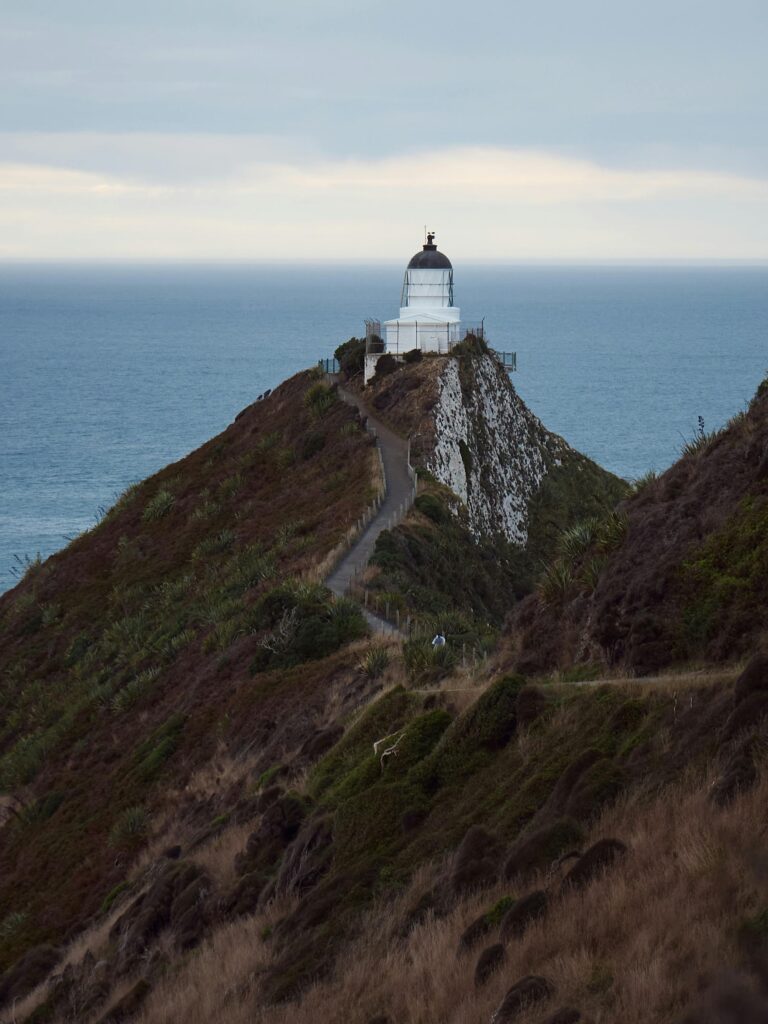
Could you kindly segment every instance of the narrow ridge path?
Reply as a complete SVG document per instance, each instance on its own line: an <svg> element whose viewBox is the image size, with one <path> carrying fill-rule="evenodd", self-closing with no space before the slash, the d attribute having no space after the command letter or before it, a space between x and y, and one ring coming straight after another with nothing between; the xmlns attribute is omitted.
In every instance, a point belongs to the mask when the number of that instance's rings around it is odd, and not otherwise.
<svg viewBox="0 0 768 1024"><path fill-rule="evenodd" d="M385 481L385 496L379 510L326 579L326 586L337 596L345 595L356 571L362 569L368 562L374 550L376 541L381 532L400 521L402 508L406 510L414 503L414 487L408 460L408 444L372 414L366 404L358 396L338 385L338 396L345 402L356 407L362 416L366 417L377 439L382 458ZM401 631L385 620L363 608L366 619L374 631L385 635L402 636Z"/></svg>

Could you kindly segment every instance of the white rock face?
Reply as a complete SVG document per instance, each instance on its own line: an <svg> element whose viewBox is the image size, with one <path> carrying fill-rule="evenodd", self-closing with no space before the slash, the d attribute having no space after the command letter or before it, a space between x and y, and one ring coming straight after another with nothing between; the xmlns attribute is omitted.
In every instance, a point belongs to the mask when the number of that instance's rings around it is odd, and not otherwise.
<svg viewBox="0 0 768 1024"><path fill-rule="evenodd" d="M436 431L435 446L425 462L429 471L461 498L467 508L470 528L475 535L500 533L516 544L524 545L527 540L528 505L551 465L556 464L568 447L562 439L548 432L517 395L504 370L491 355L466 359L460 373L459 358L449 359L438 381L439 398L433 413Z"/></svg>

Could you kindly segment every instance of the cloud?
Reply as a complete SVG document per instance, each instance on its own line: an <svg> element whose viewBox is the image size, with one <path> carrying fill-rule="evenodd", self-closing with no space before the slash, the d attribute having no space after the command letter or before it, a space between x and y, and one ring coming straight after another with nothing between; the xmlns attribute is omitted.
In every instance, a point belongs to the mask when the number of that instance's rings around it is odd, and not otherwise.
<svg viewBox="0 0 768 1024"><path fill-rule="evenodd" d="M654 197L701 195L768 199L768 181L734 175L692 170L632 170L607 168L590 161L573 159L532 151L477 147L473 148L453 148L376 161L330 162L313 167L255 167L250 169L251 182L246 174L234 183L242 190L263 187L265 182L290 180L297 189L320 192L330 190L350 190L391 193L423 190L449 198L491 197L536 203L639 201Z"/></svg>
<svg viewBox="0 0 768 1024"><path fill-rule="evenodd" d="M0 254L6 257L265 258L403 258L403 248L415 244L425 221L450 235L452 252L460 246L465 258L676 258L693 257L768 258L768 233L765 228L768 180L695 168L617 168L552 152L496 147L448 147L371 160L326 159L269 136L52 135L0 136Z"/></svg>

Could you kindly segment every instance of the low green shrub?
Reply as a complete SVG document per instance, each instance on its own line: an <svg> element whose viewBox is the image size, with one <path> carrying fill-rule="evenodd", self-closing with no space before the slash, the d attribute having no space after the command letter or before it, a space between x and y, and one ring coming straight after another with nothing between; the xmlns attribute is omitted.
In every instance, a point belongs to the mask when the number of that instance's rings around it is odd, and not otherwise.
<svg viewBox="0 0 768 1024"><path fill-rule="evenodd" d="M215 534L207 537L193 550L192 558L197 559L206 558L210 556L223 553L231 549L236 538L235 532L227 527Z"/></svg>
<svg viewBox="0 0 768 1024"><path fill-rule="evenodd" d="M150 820L149 815L145 808L141 806L130 806L123 811L113 825L109 835L109 842L111 846L120 849L133 846L142 841L149 831Z"/></svg>
<svg viewBox="0 0 768 1024"><path fill-rule="evenodd" d="M442 524L448 522L450 518L450 513L444 504L439 498L432 494L427 493L418 496L415 500L415 506L418 511L437 524Z"/></svg>
<svg viewBox="0 0 768 1024"><path fill-rule="evenodd" d="M38 824L48 820L53 816L64 801L64 793L53 791L38 799L21 813L21 817L25 824L30 825Z"/></svg>
<svg viewBox="0 0 768 1024"><path fill-rule="evenodd" d="M326 443L326 439L324 434L318 431L309 431L303 437L298 447L298 453L301 460L305 462L324 449Z"/></svg>
<svg viewBox="0 0 768 1024"><path fill-rule="evenodd" d="M29 917L28 913L24 911L15 911L7 914L0 922L0 943L6 942L10 940L24 928L28 921Z"/></svg>
<svg viewBox="0 0 768 1024"><path fill-rule="evenodd" d="M537 591L542 601L546 604L552 606L559 604L566 598L574 583L572 569L560 559L556 560L544 568L537 584Z"/></svg>
<svg viewBox="0 0 768 1024"><path fill-rule="evenodd" d="M253 630L260 635L260 649L251 663L250 670L252 674L269 669L283 668L328 656L344 644L364 637L368 632L368 627L361 610L355 602L345 598L334 600L324 588L316 584L287 581L265 594L255 609Z"/></svg>
<svg viewBox="0 0 768 1024"><path fill-rule="evenodd" d="M134 754L132 774L143 784L147 784L155 780L162 771L166 763L175 752L180 741L185 722L185 716L179 713L175 713L143 742L137 748Z"/></svg>
<svg viewBox="0 0 768 1024"><path fill-rule="evenodd" d="M449 644L433 647L429 640L415 639L406 642L403 646L403 656L405 665L412 683L424 686L434 685L442 678L450 673L455 667L457 663L457 657L455 652Z"/></svg>
<svg viewBox="0 0 768 1024"><path fill-rule="evenodd" d="M341 373L348 379L360 374L363 372L366 344L365 339L353 337L337 347L334 354L339 363Z"/></svg>
<svg viewBox="0 0 768 1024"><path fill-rule="evenodd" d="M130 883L126 881L122 881L115 886L105 897L101 905L100 912L105 915L111 908L117 899L126 891L130 888Z"/></svg>
<svg viewBox="0 0 768 1024"><path fill-rule="evenodd" d="M376 365L376 370L374 380L379 381L396 371L401 365L395 357L389 353L384 353L378 359Z"/></svg>
<svg viewBox="0 0 768 1024"><path fill-rule="evenodd" d="M510 896L503 897L483 915L485 921L491 929L498 926L507 912L515 902L514 897Z"/></svg>
<svg viewBox="0 0 768 1024"><path fill-rule="evenodd" d="M423 354L421 350L415 348L404 353L403 358L406 364L413 364L421 362L423 357Z"/></svg>
<svg viewBox="0 0 768 1024"><path fill-rule="evenodd" d="M147 522L159 520L168 514L171 510L175 501L174 495L166 489L160 489L150 500L145 507L142 514L143 520Z"/></svg>
<svg viewBox="0 0 768 1024"><path fill-rule="evenodd" d="M114 714L119 715L130 709L148 694L153 688L160 671L158 667L152 667L141 672L131 680L113 696L109 704L111 710Z"/></svg>
<svg viewBox="0 0 768 1024"><path fill-rule="evenodd" d="M337 399L334 389L330 386L322 381L317 381L309 387L304 396L304 404L314 416L319 417L325 414L335 403Z"/></svg>
<svg viewBox="0 0 768 1024"><path fill-rule="evenodd" d="M374 680L380 678L389 666L390 662L390 654L387 648L380 645L374 645L365 652L359 663L360 669L369 680Z"/></svg>

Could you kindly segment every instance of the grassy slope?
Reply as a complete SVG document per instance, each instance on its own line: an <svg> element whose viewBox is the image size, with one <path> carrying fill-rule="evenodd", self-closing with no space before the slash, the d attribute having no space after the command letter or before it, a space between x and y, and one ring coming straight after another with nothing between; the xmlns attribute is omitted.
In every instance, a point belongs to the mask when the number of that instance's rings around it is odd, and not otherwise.
<svg viewBox="0 0 768 1024"><path fill-rule="evenodd" d="M575 1006L590 1020L620 1020L629 1024L668 1024L681 1021L686 1010L703 998L713 1016L697 1013L690 1020L727 1021L713 1007L742 1005L740 1020L764 1020L765 1002L757 995L759 1013L747 1016L745 994L760 988L749 968L765 949L767 892L763 873L761 832L755 828L768 785L764 776L722 806L712 799L712 781L723 777L712 764L705 768L707 749L728 747L710 728L734 698L699 688L673 686L640 697L626 688L581 692L562 690L535 727L519 731L453 790L454 809L461 805L460 790L465 792L463 821L445 798L434 803L435 846L453 847L465 823L480 820L504 834L525 796L538 808L565 763L577 753L579 727L589 730L582 743L605 742L636 777L615 802L584 816L583 848L606 836L622 838L630 848L626 859L583 890L559 891L563 870L551 867L552 849L529 876L494 882L443 907L434 900L454 866L450 858L423 866L406 885L395 871L388 872L378 902L362 919L333 976L319 981L297 1005L258 1008L258 978L282 968L283 954L272 933L286 907L267 908L260 916L219 934L193 963L164 980L150 998L141 1024L161 1024L171 1008L192 1024L214 1020L224 992L244 983L244 1002L231 1005L230 1023L297 1024L318 1020L365 1024L381 1014L402 1024L486 1024L511 984L527 974L542 974L555 986L556 996L517 1018L526 1024L542 1024L559 1005ZM506 964L484 987L475 986L473 972L481 949L498 940L498 914L486 935L469 953L457 956L458 939L470 923L500 904L539 888L548 889L552 903L546 916L519 938L506 941ZM313 784L335 778L336 793L354 773L349 742L318 767ZM418 759L401 768L399 777L373 783L369 796L382 803L382 789L393 789L418 768ZM399 837L395 820L380 822L379 835L403 848L414 844ZM431 766L446 753L447 734L420 762ZM731 1001L718 981L725 968L740 968L742 976L729 978ZM615 732L607 724L626 717L626 725ZM679 765L687 754L691 757L684 775ZM568 747L560 756L554 748L564 742Z"/></svg>
<svg viewBox="0 0 768 1024"><path fill-rule="evenodd" d="M402 1024L485 1024L508 986L526 973L543 973L557 985L558 997L601 1019L676 1023L700 982L725 964L741 968L752 987L751 958L761 947L768 896L761 868L761 754L768 739L768 675L757 673L754 692L735 693L723 678L692 687L685 680L658 687L525 685L525 680L484 669L448 674L437 689L410 688L406 652L391 646L376 667L355 644L289 666L275 640L292 609L331 647L357 633L353 615L289 581L323 557L365 502L368 445L348 410L321 398L315 414L303 401L311 380L299 376L276 392L274 405L251 409L227 434L133 493L102 525L0 602L5 632L4 695L15 717L3 735L3 772L33 771L15 780L25 810L3 830L0 937L6 964L31 944L91 922L66 955L85 980L38 993L16 1010L20 1021L98 1020L105 1004L89 1015L74 1009L88 986L86 950L108 965L112 1002L142 977L151 987L144 1024L183 1018L193 1024L222 1019L274 1023L318 1019L365 1024L382 1012ZM167 868L162 849L175 841L183 847L179 870L205 870L206 886L195 906L209 938L196 952L178 953L174 925L149 936L147 950L120 975L121 944L109 932L120 914L130 914ZM507 967L482 990L471 982L476 955L455 959L457 939L472 916L542 885L551 890L552 910L521 939L507 943ZM628 861L582 893L559 893L558 853L608 834L629 844ZM504 878L503 863L519 838L543 835L530 877ZM482 855L456 872L455 851L470 826L488 830ZM136 806L149 814L149 838L123 815ZM239 920L232 896L262 893ZM372 744L386 738L395 751L383 766ZM405 529L436 527L423 507ZM128 547L131 573L125 586L121 561ZM197 533L200 506L212 524ZM300 1004L270 1005L306 992ZM293 814L297 829L274 828ZM149 504L167 511L145 519ZM543 1009L520 1019L543 1021ZM325 436L321 451L308 433ZM274 650L264 665L266 636ZM251 480L241 466L259 467ZM736 606L725 590L725 612Z"/></svg>
<svg viewBox="0 0 768 1024"><path fill-rule="evenodd" d="M676 663L740 658L760 644L768 627L768 387L762 384L748 411L735 417L721 432L689 443L681 459L659 478L649 478L621 508L622 525L609 544L598 532L569 537L545 593L527 601L514 617L510 645L515 654L509 661L532 671L546 671L585 660L624 667L642 674Z"/></svg>
<svg viewBox="0 0 768 1024"><path fill-rule="evenodd" d="M125 494L99 525L40 566L32 567L21 584L0 599L0 691L3 713L0 729L0 790L13 797L0 848L0 923L11 910L13 927L0 928L0 964L9 962L31 943L58 938L97 909L107 890L123 877L126 862L141 845L152 817L163 814L164 794L223 744L242 745L249 729L305 703L307 718L322 697L327 667L297 676L280 669L280 657L265 658L258 640L276 626L274 607L264 605L264 595L278 592L277 611L292 601L312 624L312 637L325 630L323 654L338 646L331 603L307 585L295 601L293 584L339 543L346 528L372 499L369 439L343 403L307 405L304 396L314 383L305 373L285 383L265 401L249 408L220 436Z"/></svg>

